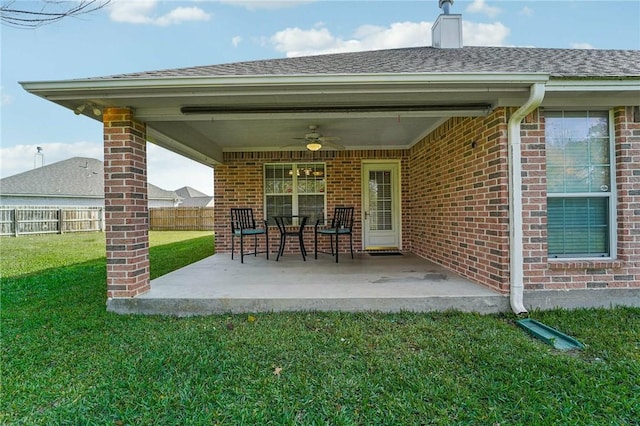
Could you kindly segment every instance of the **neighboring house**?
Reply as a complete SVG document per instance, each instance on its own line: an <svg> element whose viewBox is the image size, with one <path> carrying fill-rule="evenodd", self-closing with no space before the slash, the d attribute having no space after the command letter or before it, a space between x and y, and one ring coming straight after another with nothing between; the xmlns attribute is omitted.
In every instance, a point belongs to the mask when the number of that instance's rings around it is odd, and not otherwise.
<svg viewBox="0 0 640 426"><path fill-rule="evenodd" d="M15 175L0 179L0 206L72 206L76 207L97 206L104 206L104 169L103 162L92 158L75 157L47 165ZM177 205L178 197L174 191L164 190L152 184L147 185L149 207L173 207Z"/></svg>
<svg viewBox="0 0 640 426"><path fill-rule="evenodd" d="M235 63L74 80L23 83L25 90L73 110L89 102L103 110L106 170L107 212L134 212L141 208L135 201L146 178L144 152L147 140L214 168L216 253L229 253L231 245L228 222L230 207L251 206L259 218L285 213L330 216L335 206L350 205L357 209L353 243L359 251L382 248L403 250L427 258L480 284L509 295L514 313L545 304L571 307L613 303L640 304L640 51L517 48L505 47L462 47L461 15L440 15L432 31L433 46ZM148 260L139 251L146 225L116 214L107 220L107 245L125 244L125 250L108 250L108 298L131 297L149 290ZM131 182L123 186L118 175L123 164L132 172ZM126 239L127 229L141 232L140 238ZM333 149L329 142L340 143L345 149Z"/></svg>
<svg viewBox="0 0 640 426"><path fill-rule="evenodd" d="M214 207L213 197L205 194L195 189L188 186L180 188L175 191L179 198L179 207Z"/></svg>

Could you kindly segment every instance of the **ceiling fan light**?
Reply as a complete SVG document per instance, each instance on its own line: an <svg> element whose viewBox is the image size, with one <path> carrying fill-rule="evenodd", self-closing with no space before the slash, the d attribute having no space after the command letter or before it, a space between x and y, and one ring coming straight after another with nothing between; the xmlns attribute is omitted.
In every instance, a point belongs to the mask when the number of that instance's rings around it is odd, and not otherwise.
<svg viewBox="0 0 640 426"><path fill-rule="evenodd" d="M314 142L316 141L307 143L306 148L311 151L317 151L321 149L322 147L322 145L318 142Z"/></svg>

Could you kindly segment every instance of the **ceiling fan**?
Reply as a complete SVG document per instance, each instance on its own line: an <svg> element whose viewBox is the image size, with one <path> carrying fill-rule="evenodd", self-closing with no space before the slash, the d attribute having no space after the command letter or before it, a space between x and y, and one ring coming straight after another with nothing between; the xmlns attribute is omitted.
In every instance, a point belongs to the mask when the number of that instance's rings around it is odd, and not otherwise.
<svg viewBox="0 0 640 426"><path fill-rule="evenodd" d="M334 142L334 141L338 141L342 138L334 136L324 136L318 132L318 125L309 125L308 127L311 132L306 134L301 138L293 138L299 140L303 140L305 144L307 149L311 151L317 151L323 148L323 147L327 147L338 150L343 150L346 148L341 145Z"/></svg>

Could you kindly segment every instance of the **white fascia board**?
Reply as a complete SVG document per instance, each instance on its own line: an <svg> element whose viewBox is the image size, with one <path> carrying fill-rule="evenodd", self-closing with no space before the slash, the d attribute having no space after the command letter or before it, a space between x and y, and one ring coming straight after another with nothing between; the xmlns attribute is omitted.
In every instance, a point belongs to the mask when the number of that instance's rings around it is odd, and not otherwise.
<svg viewBox="0 0 640 426"><path fill-rule="evenodd" d="M578 91L582 92L589 91L595 92L612 91L640 91L640 78L627 79L627 78L622 79L574 80L550 80L546 85L546 92L574 92Z"/></svg>
<svg viewBox="0 0 640 426"><path fill-rule="evenodd" d="M253 76L184 77L92 79L25 82L20 83L27 92L43 96L66 93L71 96L75 92L93 92L93 96L102 97L110 91L140 91L216 87L226 89L254 87L293 86L319 86L326 85L339 86L343 85L350 86L355 84L368 85L407 84L472 85L493 84L518 85L548 82L549 75L545 73L406 73L402 74L392 73L380 74L367 74L277 75Z"/></svg>

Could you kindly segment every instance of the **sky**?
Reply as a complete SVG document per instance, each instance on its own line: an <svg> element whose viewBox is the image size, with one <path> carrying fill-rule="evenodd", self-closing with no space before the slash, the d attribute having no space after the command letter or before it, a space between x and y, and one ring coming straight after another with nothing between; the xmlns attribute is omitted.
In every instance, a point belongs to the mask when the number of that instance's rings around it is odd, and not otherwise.
<svg viewBox="0 0 640 426"><path fill-rule="evenodd" d="M102 124L24 91L18 82L61 80L184 67L319 54L431 45L431 26L441 12L437 0L407 1L345 1L313 0L268 1L202 0L180 1L156 0L112 0L105 8L82 17L70 18L34 29L20 29L3 25L0 29L1 46L0 119L0 178L31 170L35 164L37 148L41 146L45 165L76 156L102 159ZM572 1L529 1L455 0L450 12L463 15L463 45L596 49L640 49L640 0ZM211 169L148 143L148 182L171 191L186 185L213 196L213 173ZM41 7L42 0L14 1L13 6ZM12 0L0 0L4 5Z"/></svg>

